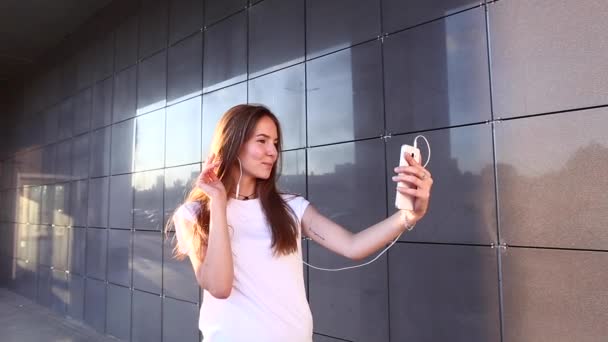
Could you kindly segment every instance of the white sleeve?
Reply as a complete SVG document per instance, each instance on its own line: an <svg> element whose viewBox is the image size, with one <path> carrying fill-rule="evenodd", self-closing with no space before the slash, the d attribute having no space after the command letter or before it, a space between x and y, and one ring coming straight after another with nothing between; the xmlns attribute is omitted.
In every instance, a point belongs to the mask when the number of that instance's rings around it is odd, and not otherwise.
<svg viewBox="0 0 608 342"><path fill-rule="evenodd" d="M173 221L175 228L175 233L179 252L184 254L188 253L192 244L193 230L192 224L196 222L196 211L199 204L195 202L190 202L182 205L178 208L173 216Z"/></svg>

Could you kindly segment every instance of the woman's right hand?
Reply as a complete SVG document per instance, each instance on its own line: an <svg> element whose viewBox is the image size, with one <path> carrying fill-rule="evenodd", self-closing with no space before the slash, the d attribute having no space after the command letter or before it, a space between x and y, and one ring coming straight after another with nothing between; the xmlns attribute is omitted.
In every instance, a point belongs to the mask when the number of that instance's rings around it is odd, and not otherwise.
<svg viewBox="0 0 608 342"><path fill-rule="evenodd" d="M196 186L204 192L210 199L212 201L220 200L225 201L227 200L227 196L225 188L222 182L217 176L215 172L216 168L220 165L221 161L216 159L215 154L211 154L209 158L203 163L203 167L201 172L197 179Z"/></svg>

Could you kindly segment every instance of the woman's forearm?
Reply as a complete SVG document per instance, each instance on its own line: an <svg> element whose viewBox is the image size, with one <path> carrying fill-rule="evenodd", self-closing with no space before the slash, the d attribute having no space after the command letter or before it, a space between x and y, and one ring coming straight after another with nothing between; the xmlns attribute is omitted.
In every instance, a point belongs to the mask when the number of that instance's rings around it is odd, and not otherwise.
<svg viewBox="0 0 608 342"><path fill-rule="evenodd" d="M226 211L226 201L211 201L209 206L210 210L210 224L208 241L206 253L203 263L201 265L201 283L205 289L211 293L215 298L227 298L230 294L233 284L234 274L234 270L231 245L227 224Z"/></svg>
<svg viewBox="0 0 608 342"><path fill-rule="evenodd" d="M360 232L353 235L352 239L350 257L355 260L360 260L376 252L391 242L401 233L406 229L404 222L406 222L402 215L407 215L407 221L410 225L414 223L413 219L410 213L406 211L397 211L396 213L382 221Z"/></svg>

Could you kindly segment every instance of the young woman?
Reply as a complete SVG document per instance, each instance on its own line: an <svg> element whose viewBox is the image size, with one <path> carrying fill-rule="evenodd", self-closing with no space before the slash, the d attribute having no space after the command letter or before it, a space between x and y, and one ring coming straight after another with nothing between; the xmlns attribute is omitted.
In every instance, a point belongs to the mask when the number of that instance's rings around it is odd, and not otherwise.
<svg viewBox="0 0 608 342"><path fill-rule="evenodd" d="M203 164L202 171L186 200L175 212L169 224L174 223L177 242L174 252L177 258L189 257L198 283L204 289L199 324L205 342L234 342L245 341L284 342L311 342L313 333L311 312L306 298L303 277L301 235L307 236L319 244L338 254L354 260L360 260L384 247L406 229L412 226L427 213L432 179L430 173L408 155L406 159L410 166L395 168L394 182L406 182L418 188L397 188L401 193L414 196L414 211L400 211L384 220L358 233L354 234L322 215L301 196L282 194L277 188L277 167L281 145L281 130L277 118L266 106L238 105L226 111L216 128L209 158Z"/></svg>

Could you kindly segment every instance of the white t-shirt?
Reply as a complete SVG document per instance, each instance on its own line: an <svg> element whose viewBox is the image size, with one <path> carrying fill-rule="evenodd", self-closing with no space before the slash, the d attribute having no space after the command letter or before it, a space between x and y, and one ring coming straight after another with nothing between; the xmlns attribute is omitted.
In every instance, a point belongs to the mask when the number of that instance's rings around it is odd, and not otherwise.
<svg viewBox="0 0 608 342"><path fill-rule="evenodd" d="M227 205L227 219L233 254L234 270L234 283L230 296L226 299L217 299L205 290L200 312L199 325L205 342L236 342L245 341L284 342L311 342L313 331L311 311L306 298L303 273L301 242L301 222L303 214L309 202L301 196L282 195L297 216L299 235L297 239L297 252L287 255L273 256L271 246L272 232L263 213L259 198L245 201L230 199ZM188 253L189 243L184 236L191 236L184 226L174 219L178 246L181 252ZM199 208L199 202L191 202L182 205L175 213L193 222Z"/></svg>

